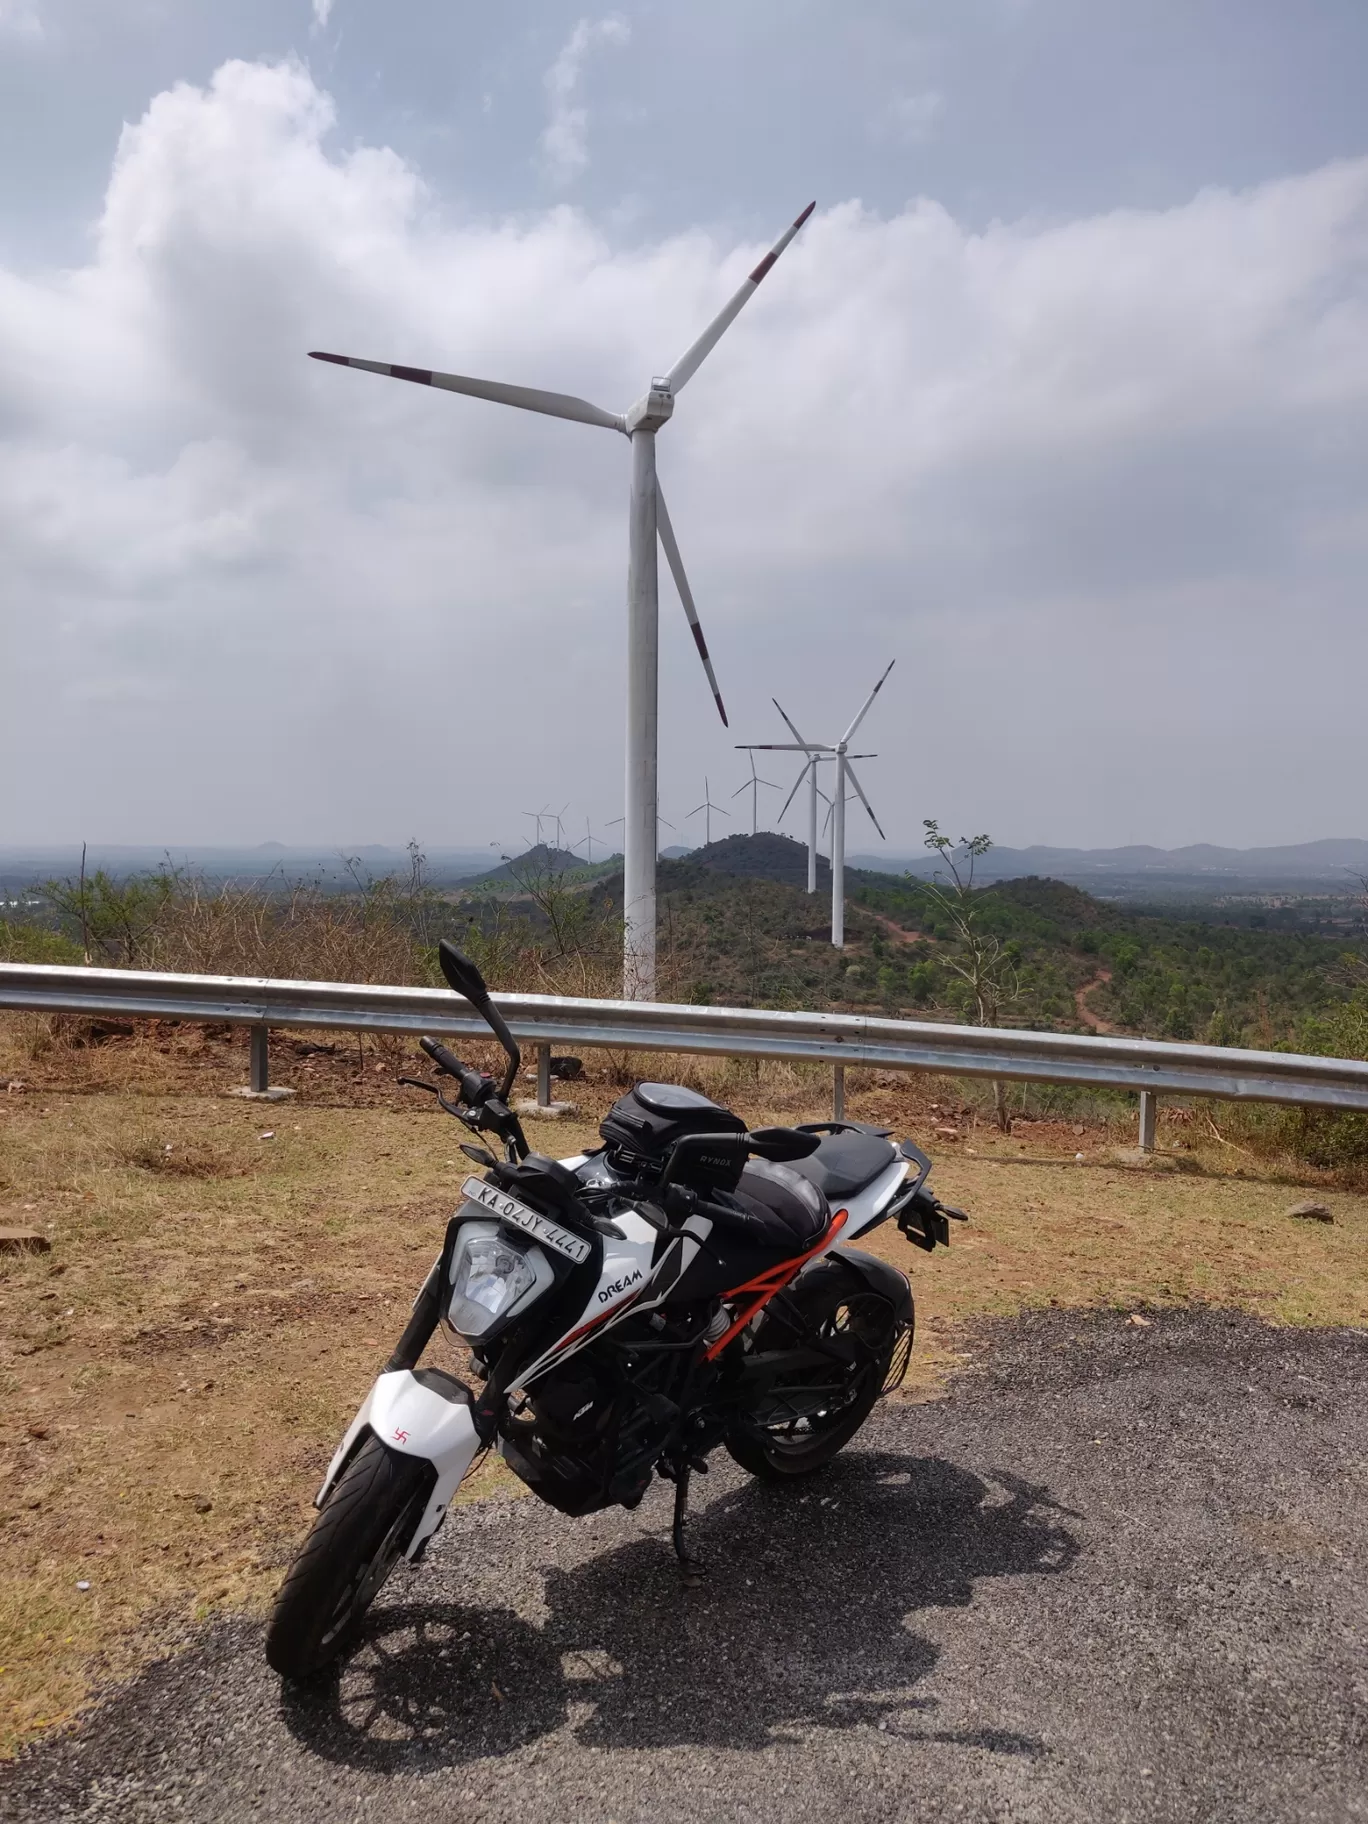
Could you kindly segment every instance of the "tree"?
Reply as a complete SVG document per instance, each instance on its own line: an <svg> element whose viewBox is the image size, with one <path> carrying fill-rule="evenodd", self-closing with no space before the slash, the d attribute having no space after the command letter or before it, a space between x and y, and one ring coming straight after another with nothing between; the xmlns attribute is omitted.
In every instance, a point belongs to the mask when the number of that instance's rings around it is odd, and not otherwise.
<svg viewBox="0 0 1368 1824"><path fill-rule="evenodd" d="M46 880L39 889L72 928L80 943L86 964L111 961L126 968L136 968L145 961L147 949L178 885L178 876L169 865L150 873L131 875L121 882L100 869L87 875L83 844L81 872L77 880Z"/></svg>
<svg viewBox="0 0 1368 1824"><path fill-rule="evenodd" d="M994 846L987 833L960 839L957 844L941 833L936 819L924 819L924 846L938 854L948 871L948 880L938 870L930 882L912 882L930 909L936 927L946 932L953 947L943 957L945 967L961 980L974 1023L986 1027L998 1024L1003 1009L1020 994L1015 949L984 928L981 890L974 887L975 865ZM1000 1130L1011 1131L1003 1083L993 1080L994 1113Z"/></svg>

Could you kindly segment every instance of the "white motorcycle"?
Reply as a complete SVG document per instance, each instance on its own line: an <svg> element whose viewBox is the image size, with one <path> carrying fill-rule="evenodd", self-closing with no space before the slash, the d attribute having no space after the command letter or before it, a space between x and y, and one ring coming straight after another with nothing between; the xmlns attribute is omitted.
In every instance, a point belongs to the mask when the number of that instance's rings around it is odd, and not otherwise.
<svg viewBox="0 0 1368 1824"><path fill-rule="evenodd" d="M927 1190L930 1161L908 1140L894 1147L887 1130L847 1121L750 1131L733 1112L684 1087L644 1082L617 1102L601 1126L602 1147L562 1162L531 1154L508 1100L521 1055L473 963L444 940L440 957L446 981L485 1018L509 1058L502 1083L466 1066L443 1045L425 1037L420 1046L459 1090L451 1101L437 1084L408 1079L469 1128L498 1138L504 1158L471 1141L462 1148L484 1173L471 1176L401 1338L344 1436L315 1499L319 1514L280 1591L266 1638L267 1659L279 1674L301 1679L319 1671L342 1650L399 1559L419 1559L479 1456L493 1448L539 1497L569 1516L639 1503L656 1472L675 1483L674 1548L692 1580L683 1531L691 1474L719 1444L752 1475L787 1482L820 1470L856 1433L879 1398L903 1380L913 1344L914 1302L905 1275L849 1243L889 1217L922 1249L949 1244L949 1218L965 1219ZM470 1350L475 1387L419 1359L440 1324Z"/></svg>

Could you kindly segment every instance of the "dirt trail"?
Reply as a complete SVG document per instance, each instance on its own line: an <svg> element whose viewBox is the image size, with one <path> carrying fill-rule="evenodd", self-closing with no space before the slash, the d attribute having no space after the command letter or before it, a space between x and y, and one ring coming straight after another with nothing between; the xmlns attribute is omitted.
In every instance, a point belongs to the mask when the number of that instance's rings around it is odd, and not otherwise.
<svg viewBox="0 0 1368 1824"><path fill-rule="evenodd" d="M922 941L932 945L936 942L935 938L925 933L917 931L909 931L901 927L888 916L873 911L866 906L859 909L869 918L884 928L901 941L911 943Z"/></svg>
<svg viewBox="0 0 1368 1824"><path fill-rule="evenodd" d="M1097 988L1111 982L1111 971L1100 970L1092 980L1075 990L1074 998L1078 1019L1093 1031L1102 1034L1114 1033L1117 1029L1115 1025L1098 1015L1089 1007L1087 997Z"/></svg>

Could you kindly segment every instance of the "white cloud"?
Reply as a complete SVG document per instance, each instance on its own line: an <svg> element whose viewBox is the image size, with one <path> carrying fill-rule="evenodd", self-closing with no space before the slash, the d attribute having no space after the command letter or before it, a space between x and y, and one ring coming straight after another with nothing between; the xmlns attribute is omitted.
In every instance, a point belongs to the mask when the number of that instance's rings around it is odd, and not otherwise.
<svg viewBox="0 0 1368 1824"><path fill-rule="evenodd" d="M321 31L327 27L336 0L311 0L314 28Z"/></svg>
<svg viewBox="0 0 1368 1824"><path fill-rule="evenodd" d="M580 19L543 79L548 101L549 118L540 142L545 170L553 183L561 187L570 184L588 164L588 111L578 99L585 60L596 45L625 45L631 36L627 21L614 15L594 21Z"/></svg>
<svg viewBox="0 0 1368 1824"><path fill-rule="evenodd" d="M0 768L26 788L10 797L11 840L424 839L439 844L511 835L519 808L557 789L606 819L619 812L626 449L618 437L307 362L311 346L548 385L621 408L694 337L759 253L698 231L622 249L564 206L519 222L444 222L415 170L384 148L332 149L333 105L300 67L228 63L205 90L178 84L122 135L90 261L65 273L0 272L0 511L5 659ZM769 738L771 691L803 720L844 721L889 655L901 662L867 730L882 759L861 774L896 841L933 813L1015 840L1258 840L1360 830L1364 763L1362 574L1368 555L1368 161L1349 161L1239 194L1208 190L1181 208L967 231L932 201L885 220L849 202L815 216L685 393L660 443L660 470L734 722L718 730L667 582L662 627L663 810L676 821L741 740Z"/></svg>
<svg viewBox="0 0 1368 1824"><path fill-rule="evenodd" d="M43 28L37 0L0 0L0 35L7 32L20 37L35 38L42 36Z"/></svg>
<svg viewBox="0 0 1368 1824"><path fill-rule="evenodd" d="M945 113L945 99L939 91L932 89L895 97L885 112L885 126L889 133L910 143L924 143L933 137Z"/></svg>

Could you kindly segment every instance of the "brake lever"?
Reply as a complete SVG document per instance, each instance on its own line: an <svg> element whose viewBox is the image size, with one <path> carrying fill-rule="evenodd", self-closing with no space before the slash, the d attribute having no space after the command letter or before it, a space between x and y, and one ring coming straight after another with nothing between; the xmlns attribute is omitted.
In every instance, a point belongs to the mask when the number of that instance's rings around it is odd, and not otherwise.
<svg viewBox="0 0 1368 1824"><path fill-rule="evenodd" d="M396 1081L399 1086L405 1086L417 1088L440 1098L440 1092L437 1086L426 1081L417 1079L407 1076L399 1076Z"/></svg>

